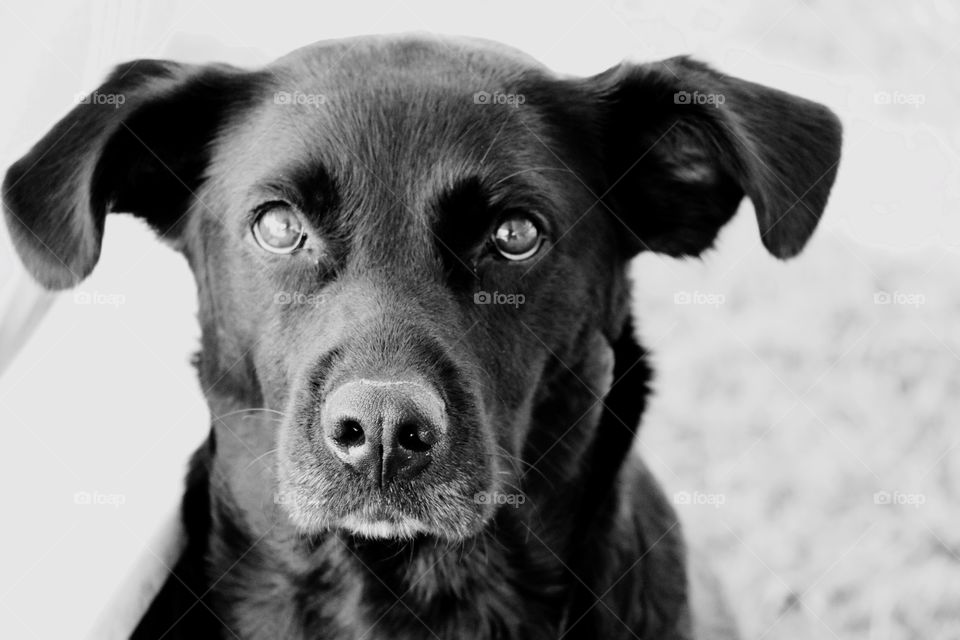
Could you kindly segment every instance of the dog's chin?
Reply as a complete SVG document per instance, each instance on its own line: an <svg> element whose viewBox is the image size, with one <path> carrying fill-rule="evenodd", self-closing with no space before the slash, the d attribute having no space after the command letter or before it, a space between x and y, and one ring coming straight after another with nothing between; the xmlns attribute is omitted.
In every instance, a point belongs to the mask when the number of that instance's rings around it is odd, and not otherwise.
<svg viewBox="0 0 960 640"><path fill-rule="evenodd" d="M480 515L464 520L459 519L449 522L435 520L425 521L412 516L397 514L384 515L360 514L351 514L335 517L315 512L309 513L301 511L288 514L300 534L313 539L320 539L332 532L341 533L352 539L368 541L403 542L432 538L449 543L463 542L481 533L490 518Z"/></svg>
<svg viewBox="0 0 960 640"><path fill-rule="evenodd" d="M402 516L398 518L377 520L365 518L354 515L349 515L339 520L333 527L355 537L370 540L397 541L412 540L422 536L435 535L427 525L411 517Z"/></svg>
<svg viewBox="0 0 960 640"><path fill-rule="evenodd" d="M313 493L309 498L289 499L281 501L282 507L293 526L303 536L313 539L321 538L332 532L339 532L355 539L389 541L406 541L425 538L434 538L450 542L460 542L478 535L493 517L491 505L475 503L472 499L449 500L442 509L430 508L416 503L404 505L358 499L348 504L336 500L324 499ZM304 494L294 490L285 495L301 496ZM430 506L442 504L431 500Z"/></svg>

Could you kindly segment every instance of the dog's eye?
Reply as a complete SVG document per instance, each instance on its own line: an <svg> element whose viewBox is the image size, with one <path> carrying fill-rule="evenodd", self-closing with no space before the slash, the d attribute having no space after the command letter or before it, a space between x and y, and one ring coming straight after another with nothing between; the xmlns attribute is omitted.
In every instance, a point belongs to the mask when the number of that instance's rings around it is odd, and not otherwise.
<svg viewBox="0 0 960 640"><path fill-rule="evenodd" d="M524 260L536 254L543 242L539 228L531 219L525 216L516 215L503 220L492 235L492 240L498 252L505 258L515 261Z"/></svg>
<svg viewBox="0 0 960 640"><path fill-rule="evenodd" d="M285 203L275 203L258 215L252 226L252 233L258 245L268 252L279 254L291 254L302 246L307 236L303 223L298 213L289 205Z"/></svg>

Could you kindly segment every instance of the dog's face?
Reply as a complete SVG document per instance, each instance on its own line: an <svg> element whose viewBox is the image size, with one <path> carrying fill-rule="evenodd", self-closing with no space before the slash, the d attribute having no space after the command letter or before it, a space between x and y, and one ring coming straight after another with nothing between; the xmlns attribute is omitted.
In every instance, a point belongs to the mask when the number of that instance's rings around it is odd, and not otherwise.
<svg viewBox="0 0 960 640"><path fill-rule="evenodd" d="M315 534L334 527L374 537L436 536L461 540L476 533L492 518L502 495L523 490L517 472L534 430L585 443L598 402L611 383L610 343L623 327L626 310L624 265L640 249L695 256L709 246L746 194L753 200L765 246L781 258L800 251L821 214L839 160L839 124L824 107L722 75L683 58L649 66L624 65L587 79L560 79L519 54L478 42L402 39L367 39L316 44L257 72L140 60L120 68L94 95L124 95L124 102L94 100L79 106L7 174L3 195L12 235L27 267L51 289L73 285L94 268L107 210L128 211L144 218L186 255L197 277L203 338L200 371L216 417L223 407L271 409L281 417L224 435L271 460L272 477L261 479L299 530ZM563 412L544 412L540 402L556 375L572 375L583 385L588 401ZM242 467L223 475L242 494Z"/></svg>
<svg viewBox="0 0 960 640"><path fill-rule="evenodd" d="M427 532L455 538L474 533L493 511L495 497L517 482L501 453L518 458L547 359L596 323L615 264L608 249L616 243L611 223L600 215L576 223L594 202L569 165L578 159L537 112L474 102L477 84L503 91L499 76L472 78L463 60L439 48L351 48L340 45L279 63L228 135L215 140L210 162L211 179L197 194L212 210L197 210L185 248L221 306L221 330L248 351L267 406L284 412L278 451L280 493L298 525L310 531L338 525L364 534L394 536ZM483 73L504 73L502 60Z"/></svg>

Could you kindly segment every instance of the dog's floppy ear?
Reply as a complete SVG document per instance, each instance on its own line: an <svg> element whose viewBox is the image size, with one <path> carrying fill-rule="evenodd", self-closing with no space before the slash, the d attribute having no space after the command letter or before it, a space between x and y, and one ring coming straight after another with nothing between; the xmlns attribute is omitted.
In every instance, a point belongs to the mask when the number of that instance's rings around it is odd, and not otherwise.
<svg viewBox="0 0 960 640"><path fill-rule="evenodd" d="M143 218L160 233L174 239L189 198L202 179L207 160L207 147L229 105L243 85L243 73L225 66L194 66L156 60L139 60L119 66L99 88L84 99L6 173L2 194L6 220L15 246L27 270L45 287L59 290L76 284L91 272L99 257L105 216L108 211L130 212Z"/></svg>
<svg viewBox="0 0 960 640"><path fill-rule="evenodd" d="M630 231L624 233L632 253L646 249L677 256L697 255L711 246L719 230L736 211L744 195L752 199L763 243L772 254L783 259L796 255L809 239L824 209L839 164L842 125L827 107L780 91L718 73L701 63L682 57L645 65L623 64L584 81L593 104L601 109L599 125L607 193L603 200Z"/></svg>

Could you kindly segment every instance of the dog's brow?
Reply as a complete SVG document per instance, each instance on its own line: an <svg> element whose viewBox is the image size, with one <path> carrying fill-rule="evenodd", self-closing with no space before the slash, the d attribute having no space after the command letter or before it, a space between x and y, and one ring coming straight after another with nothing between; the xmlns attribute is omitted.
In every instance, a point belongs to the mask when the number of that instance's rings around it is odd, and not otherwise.
<svg viewBox="0 0 960 640"><path fill-rule="evenodd" d="M323 165L315 164L309 166L303 165L287 166L274 171L269 176L254 182L247 190L245 195L247 202L254 206L265 199L278 198L287 200L301 208L309 215L318 216L337 204L339 191L333 178Z"/></svg>
<svg viewBox="0 0 960 640"><path fill-rule="evenodd" d="M442 242L454 252L463 251L476 243L485 233L492 222L495 212L490 194L484 187L480 178L473 177L459 180L434 195L432 207L436 222L437 234Z"/></svg>

